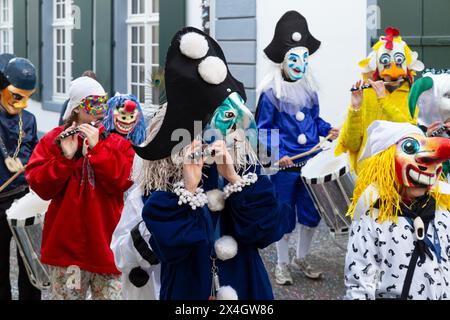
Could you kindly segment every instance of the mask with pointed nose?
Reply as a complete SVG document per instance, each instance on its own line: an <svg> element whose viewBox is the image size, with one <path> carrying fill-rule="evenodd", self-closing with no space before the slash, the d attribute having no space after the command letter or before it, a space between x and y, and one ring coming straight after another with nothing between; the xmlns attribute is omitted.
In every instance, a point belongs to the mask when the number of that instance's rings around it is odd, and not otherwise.
<svg viewBox="0 0 450 320"><path fill-rule="evenodd" d="M431 188L437 182L442 171L442 163L450 158L450 139L444 138L429 138L419 134L411 134L399 141L397 145L395 156L395 166L397 178L401 185L408 187L424 187Z"/></svg>

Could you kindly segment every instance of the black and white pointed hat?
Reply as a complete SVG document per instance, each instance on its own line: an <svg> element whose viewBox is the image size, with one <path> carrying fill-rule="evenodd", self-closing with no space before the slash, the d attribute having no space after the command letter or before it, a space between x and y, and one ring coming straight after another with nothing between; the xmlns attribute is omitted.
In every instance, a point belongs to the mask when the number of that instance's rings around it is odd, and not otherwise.
<svg viewBox="0 0 450 320"><path fill-rule="evenodd" d="M165 70L165 78L167 97L167 111L159 132L149 144L143 147L134 147L137 154L142 158L148 160L160 160L170 156L175 146L182 147L189 144L195 137L195 121L201 121L203 127L209 123L214 112L231 93L236 92L240 94L242 98L246 100L245 90L243 84L234 78L230 72L223 52L218 43L208 35L194 27L186 27L177 32L173 38L167 54ZM173 141L172 134L178 129L184 129L188 131L191 137L190 141L180 140Z"/></svg>
<svg viewBox="0 0 450 320"><path fill-rule="evenodd" d="M309 51L310 55L314 54L319 48L322 43L318 40L310 33L306 19L298 11L288 11L281 17L276 26L274 37L270 44L263 50L269 59L276 63L282 63L287 52L293 48L298 47L306 47Z"/></svg>

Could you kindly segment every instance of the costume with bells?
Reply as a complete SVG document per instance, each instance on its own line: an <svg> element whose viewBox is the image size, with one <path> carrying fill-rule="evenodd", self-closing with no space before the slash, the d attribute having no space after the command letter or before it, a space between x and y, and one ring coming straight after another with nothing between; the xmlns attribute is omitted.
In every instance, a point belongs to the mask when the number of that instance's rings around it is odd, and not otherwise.
<svg viewBox="0 0 450 320"><path fill-rule="evenodd" d="M353 218L345 265L345 282L347 290L346 299L450 299L450 236L448 232L450 225L450 185L438 180L442 169L441 163L450 158L450 140L443 138L427 138L419 128L407 123L396 123L385 121L375 121L368 129L368 139L360 160L367 160L356 183L353 201L348 212ZM416 192L417 196L405 196Z"/></svg>
<svg viewBox="0 0 450 320"><path fill-rule="evenodd" d="M120 218L124 201L124 192L131 187L130 175L134 153L131 143L116 133L108 134L102 126L98 129L100 134L98 143L92 148L86 143L88 139L77 134L78 150L72 159L65 156L58 142L61 134L66 129L62 126L54 129L42 138L33 153L26 171L26 177L32 189L44 200L51 200L45 219L41 251L41 261L51 266L51 275L53 283L52 299L85 299L87 290L91 287L93 299L119 298L120 286L119 275L110 246L111 236ZM70 99L65 117L66 120L76 111L99 117L106 112L106 93L98 82L88 77L81 77L72 82L69 91ZM81 288L68 287L71 266L77 266L81 274Z"/></svg>
<svg viewBox="0 0 450 320"><path fill-rule="evenodd" d="M320 136L326 137L333 127L321 118L318 97L313 80L309 70L308 58L318 50L321 43L310 34L306 19L299 13L295 11L288 11L277 23L273 40L265 50L266 55L274 64L274 70L266 77L261 86L262 92L259 99L256 116L259 130L267 130L267 140L261 138L262 142L271 154L273 163L286 156L291 157L310 150L320 142ZM293 265L297 264L310 278L320 278L321 272L313 271L304 258L308 254L315 228L319 225L320 217L306 188L299 173L301 168L295 168L288 170L283 170L271 177L280 200L290 206L290 233L294 231L297 221L300 225L297 253L297 259L293 260ZM287 265L289 261L288 242L287 236L277 243L278 261L276 272L276 280L278 284L293 284ZM279 130L279 144L275 146L271 140L276 138L271 130ZM295 161L296 164L303 163L319 152L315 152L308 156ZM279 158L275 154L274 147L279 148Z"/></svg>
<svg viewBox="0 0 450 320"><path fill-rule="evenodd" d="M386 36L381 37L379 41L373 46L373 50L367 58L359 63L362 70L364 79L390 81L399 83L399 87L392 91L385 90L386 96L379 98L373 87L363 90L362 106L356 111L350 106L336 149L336 156L348 151L352 166L359 174L365 163L357 161L367 141L367 134L366 130L371 123L376 120L385 120L395 122L408 122L416 125L418 111L411 117L408 111L408 97L416 72L424 69L423 63L419 61L417 52L412 51L402 39L397 29L389 27L386 31Z"/></svg>
<svg viewBox="0 0 450 320"><path fill-rule="evenodd" d="M29 98L34 92L36 84L36 70L30 61L10 54L1 54L0 59L0 88L1 92L0 117L0 186L5 183L15 174L23 170L38 142L36 119L34 115L25 110ZM0 300L11 300L10 272L9 268L11 233L6 216L6 212L14 201L23 197L29 190L25 175L21 174L0 193ZM40 299L40 291L33 287L28 278L21 256L17 253L19 268L19 300Z"/></svg>
<svg viewBox="0 0 450 320"><path fill-rule="evenodd" d="M158 132L145 147L135 147L136 153L145 160L143 165L142 184L147 192L152 192L143 209L143 218L151 234L150 245L161 262L161 287L160 296L161 300L254 299L274 299L268 275L258 251L281 238L287 229L283 208L279 207L273 188L267 177L256 175L257 159L249 141L235 128L250 128L255 127L250 111L244 106L245 94L243 85L231 76L224 55L216 41L198 29L189 27L181 30L174 36L166 58L165 77L168 103L167 110ZM235 169L243 178L234 185L230 185L219 174L215 163L204 165L202 185L192 195L183 186L183 163L187 146L210 125L210 132L222 132L231 122L230 131L230 146L234 151ZM180 142L171 140L172 134L179 137L184 133L189 135ZM175 129L182 129L179 136ZM205 135L205 142L212 138Z"/></svg>

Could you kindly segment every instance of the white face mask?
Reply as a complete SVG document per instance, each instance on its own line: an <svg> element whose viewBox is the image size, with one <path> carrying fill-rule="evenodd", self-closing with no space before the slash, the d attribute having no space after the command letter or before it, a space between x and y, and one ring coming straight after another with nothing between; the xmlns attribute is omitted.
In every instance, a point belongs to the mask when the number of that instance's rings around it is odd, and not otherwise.
<svg viewBox="0 0 450 320"><path fill-rule="evenodd" d="M290 50L286 53L285 58L282 64L282 68L284 73L286 77L293 81L297 81L302 79L305 75L307 71L308 66L309 50L304 47L297 47Z"/></svg>

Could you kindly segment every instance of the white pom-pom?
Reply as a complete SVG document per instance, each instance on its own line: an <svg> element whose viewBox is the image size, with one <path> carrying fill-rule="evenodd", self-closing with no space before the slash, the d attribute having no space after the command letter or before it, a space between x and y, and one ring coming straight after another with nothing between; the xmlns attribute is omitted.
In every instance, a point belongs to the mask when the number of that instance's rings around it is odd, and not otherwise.
<svg viewBox="0 0 450 320"><path fill-rule="evenodd" d="M307 139L305 135L306 134L302 134L298 136L298 140L297 140L299 144L303 145L307 143Z"/></svg>
<svg viewBox="0 0 450 320"><path fill-rule="evenodd" d="M302 37L301 33L297 32L294 32L292 35L292 40L296 42L299 42L302 38Z"/></svg>
<svg viewBox="0 0 450 320"><path fill-rule="evenodd" d="M238 249L238 245L234 238L230 236L224 236L215 241L214 248L218 259L225 261L234 258L237 254Z"/></svg>
<svg viewBox="0 0 450 320"><path fill-rule="evenodd" d="M238 300L238 296L236 291L231 287L230 286L226 286L224 287L220 287L217 293L216 299L219 300Z"/></svg>
<svg viewBox="0 0 450 320"><path fill-rule="evenodd" d="M217 212L223 210L225 206L225 193L218 189L216 189L207 192L208 204L209 209L213 212Z"/></svg>
<svg viewBox="0 0 450 320"><path fill-rule="evenodd" d="M182 36L180 40L180 50L182 54L192 59L199 59L204 57L208 53L209 47L208 43L206 39L203 35L194 32L190 32Z"/></svg>
<svg viewBox="0 0 450 320"><path fill-rule="evenodd" d="M296 113L296 120L300 122L304 120L305 118L305 114L302 112L300 111Z"/></svg>
<svg viewBox="0 0 450 320"><path fill-rule="evenodd" d="M198 69L200 75L205 82L212 84L217 85L221 83L226 79L228 70L224 62L219 57L209 56L199 64Z"/></svg>

